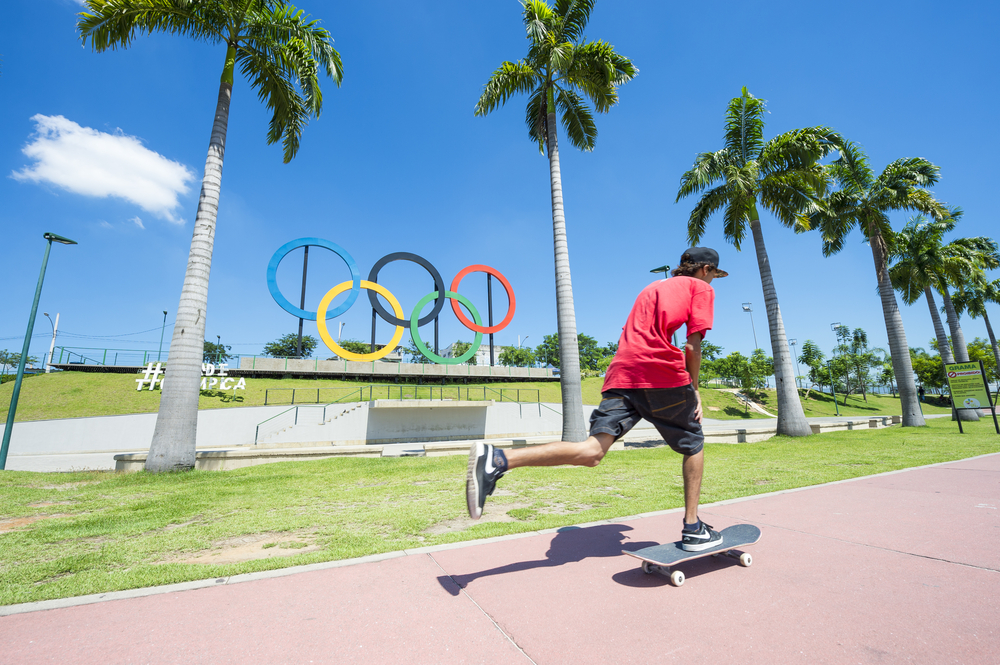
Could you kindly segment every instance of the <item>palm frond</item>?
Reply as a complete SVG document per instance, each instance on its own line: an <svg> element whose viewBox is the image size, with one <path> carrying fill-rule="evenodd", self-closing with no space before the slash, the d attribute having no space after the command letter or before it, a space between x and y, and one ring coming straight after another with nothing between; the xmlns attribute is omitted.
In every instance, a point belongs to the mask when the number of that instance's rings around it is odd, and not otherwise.
<svg viewBox="0 0 1000 665"><path fill-rule="evenodd" d="M92 48L97 52L129 47L137 34L165 33L183 35L197 40L219 43L226 39L226 29L232 22L221 3L204 3L191 0L85 0L85 10L78 15L77 28L84 46L90 40Z"/></svg>
<svg viewBox="0 0 1000 665"><path fill-rule="evenodd" d="M843 139L831 129L826 127L814 127L788 131L778 135L765 143L757 160L762 173L766 175L801 169L810 169L821 159L838 148L843 143Z"/></svg>
<svg viewBox="0 0 1000 665"><path fill-rule="evenodd" d="M693 245L697 245L706 232L708 219L716 212L726 206L729 202L728 188L723 184L704 193L700 200L690 214L688 222L688 240Z"/></svg>
<svg viewBox="0 0 1000 665"><path fill-rule="evenodd" d="M576 48L572 64L566 74L567 81L578 88L594 103L596 112L606 112L618 102L617 87L631 80L637 75L638 70L629 59L616 53L612 45L601 41L584 43Z"/></svg>
<svg viewBox="0 0 1000 665"><path fill-rule="evenodd" d="M766 112L764 100L754 98L744 86L741 96L733 98L728 105L726 114L725 145L732 155L743 163L756 159L763 145L763 116Z"/></svg>
<svg viewBox="0 0 1000 665"><path fill-rule="evenodd" d="M546 90L545 86L540 86L531 92L525 113L525 121L530 139L537 143L540 153L544 153L544 149L547 139L547 107Z"/></svg>
<svg viewBox="0 0 1000 665"><path fill-rule="evenodd" d="M592 151L596 142L597 130L593 117L582 98L571 90L567 90L556 86L555 99L567 136L572 144L581 150Z"/></svg>
<svg viewBox="0 0 1000 665"><path fill-rule="evenodd" d="M870 167L867 156L862 149L860 145L847 139L843 139L838 149L841 155L828 166L831 175L841 188L848 190L859 196L870 188L874 182L874 174Z"/></svg>
<svg viewBox="0 0 1000 665"><path fill-rule="evenodd" d="M568 41L577 42L582 38L591 13L596 5L596 0L556 0L555 7L555 13L562 17L561 38Z"/></svg>
<svg viewBox="0 0 1000 665"><path fill-rule="evenodd" d="M808 223L803 224L800 215L823 197L827 185L825 172L821 166L814 163L811 169L802 169L795 171L774 173L761 179L759 199L762 205L773 213L783 225L800 233L811 229Z"/></svg>
<svg viewBox="0 0 1000 665"><path fill-rule="evenodd" d="M735 193L729 188L729 204L726 208L723 215L723 229L724 235L733 245L739 251L746 234L746 229L750 219L750 212L755 209L755 202L753 198L741 193Z"/></svg>
<svg viewBox="0 0 1000 665"><path fill-rule="evenodd" d="M555 17L549 5L541 0L521 0L524 7L522 16L528 39L534 44L542 44L550 39L551 29Z"/></svg>
<svg viewBox="0 0 1000 665"><path fill-rule="evenodd" d="M268 145L281 140L284 148L284 162L288 164L298 151L303 128L308 123L309 111L306 101L298 94L285 69L265 52L244 45L238 52L237 62L243 75L249 80L252 87L257 91L259 99L273 112L267 136Z"/></svg>
<svg viewBox="0 0 1000 665"><path fill-rule="evenodd" d="M678 192L675 202L677 202L693 193L702 191L723 177L723 168L731 163L731 156L726 149L713 153L703 153L697 156L693 167L682 175Z"/></svg>
<svg viewBox="0 0 1000 665"><path fill-rule="evenodd" d="M503 63L493 74L486 84L479 100L476 105L474 115L479 116L485 115L505 104L512 95L520 93L528 93L540 82L540 78L532 67L524 61L508 62Z"/></svg>

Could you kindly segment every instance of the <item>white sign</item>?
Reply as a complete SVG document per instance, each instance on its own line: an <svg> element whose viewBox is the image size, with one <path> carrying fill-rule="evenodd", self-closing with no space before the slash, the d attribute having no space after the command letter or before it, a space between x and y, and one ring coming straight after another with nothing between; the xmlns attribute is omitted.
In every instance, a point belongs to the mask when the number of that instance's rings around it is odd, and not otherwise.
<svg viewBox="0 0 1000 665"><path fill-rule="evenodd" d="M232 389L241 390L246 390L246 382L243 377L237 379L227 375L228 365L224 363L217 366L211 363L203 363L200 390L209 390L217 387L222 390ZM154 364L149 362L143 377L136 379L137 386L136 390L140 392L148 382L148 390L153 390L158 385L162 388L164 379L160 377L165 373L160 362Z"/></svg>

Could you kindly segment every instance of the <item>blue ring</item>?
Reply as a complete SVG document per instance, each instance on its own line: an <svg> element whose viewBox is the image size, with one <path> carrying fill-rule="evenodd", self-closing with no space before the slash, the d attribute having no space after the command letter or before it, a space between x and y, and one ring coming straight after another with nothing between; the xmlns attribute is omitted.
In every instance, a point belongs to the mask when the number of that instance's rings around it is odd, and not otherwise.
<svg viewBox="0 0 1000 665"><path fill-rule="evenodd" d="M300 247L313 246L323 247L332 251L340 257L345 262L351 273L352 279L352 289L346 301L336 308L328 311L325 318L332 319L344 313L354 304L360 293L360 273L356 263L351 255L344 249L332 242L318 238L301 238L289 242L279 248L272 257L267 267L267 283L269 291L274 299L280 307L297 318L313 321L317 321L317 311L307 311L295 306L285 298L279 289L276 280L278 265L289 252Z"/></svg>

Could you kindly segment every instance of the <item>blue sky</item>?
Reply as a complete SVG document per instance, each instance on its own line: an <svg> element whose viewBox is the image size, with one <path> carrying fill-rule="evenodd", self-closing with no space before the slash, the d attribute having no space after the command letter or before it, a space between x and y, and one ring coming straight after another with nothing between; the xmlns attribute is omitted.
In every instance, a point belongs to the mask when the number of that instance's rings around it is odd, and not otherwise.
<svg viewBox="0 0 1000 665"><path fill-rule="evenodd" d="M686 219L695 200L674 201L680 176L699 152L721 148L724 107L744 87L768 101L767 136L802 126L827 124L864 147L877 171L896 158L923 156L943 169L935 195L967 213L955 236L994 235L998 137L992 130L998 104L996 42L1000 10L986 2L758 2L670 3L654 0L599 1L586 34L610 42L639 67L640 76L620 90L620 105L598 118L597 150L584 154L562 142L562 170L578 328L603 344L616 340L636 294L653 278L650 268L672 264L686 245ZM300 237L322 237L347 249L364 276L388 252L414 252L434 263L447 283L470 263L494 266L511 280L517 299L517 314L495 343L535 345L556 329L548 164L526 137L523 98L481 119L472 114L483 85L500 62L522 58L527 49L518 2L350 3L304 0L298 5L330 29L345 66L343 86L324 81L324 113L306 128L298 157L285 166L279 146L265 145L268 114L247 82L237 78L233 94L205 336L243 354L259 353L266 342L297 329L297 321L274 304L266 288L265 267L278 246ZM129 50L96 54L76 36L77 0L36 0L10 5L0 29L0 235L5 271L0 347L19 352L48 231L75 239L80 245L53 247L39 312L60 313L60 346L156 349L165 309L169 330L180 294L225 48L170 36L139 37ZM840 256L823 258L818 234L795 235L766 216L764 231L788 336L833 347L832 321L866 329L874 346L888 348L870 252L857 231ZM716 282L716 323L709 340L747 355L754 347L750 321L739 304L752 301L757 340L770 353L767 326L752 239L738 252L724 241L718 218L701 244L716 247L731 277ZM417 265L392 263L379 276L408 312L433 285ZM309 310L328 289L349 278L343 264L330 252L310 252ZM925 302L902 309L909 344L926 347L933 334ZM341 317L344 338L369 338L372 310L362 299ZM297 303L302 254L294 253L282 264L278 279L287 297ZM473 336L447 312L441 321L441 345ZM460 290L485 312L485 276L473 273ZM40 313L30 353L47 351L52 329ZM986 337L982 321L962 320L967 337ZM495 318L504 317L503 289L495 288ZM393 329L380 322L379 342L387 341ZM897 214L892 221L900 229L910 215Z"/></svg>

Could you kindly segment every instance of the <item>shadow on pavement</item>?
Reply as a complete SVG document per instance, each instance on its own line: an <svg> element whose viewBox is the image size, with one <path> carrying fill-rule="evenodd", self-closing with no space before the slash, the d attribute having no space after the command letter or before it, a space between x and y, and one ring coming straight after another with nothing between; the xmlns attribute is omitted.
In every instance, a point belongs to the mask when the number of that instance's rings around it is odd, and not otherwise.
<svg viewBox="0 0 1000 665"><path fill-rule="evenodd" d="M545 559L513 563L479 572L462 575L442 575L437 578L442 587L450 594L456 596L473 581L485 577L513 573L538 568L559 566L568 563L581 561L587 558L621 556L623 549L636 550L657 544L653 542L628 542L626 546L624 533L633 529L625 524L612 524L584 528L571 526L560 529L552 540Z"/></svg>

